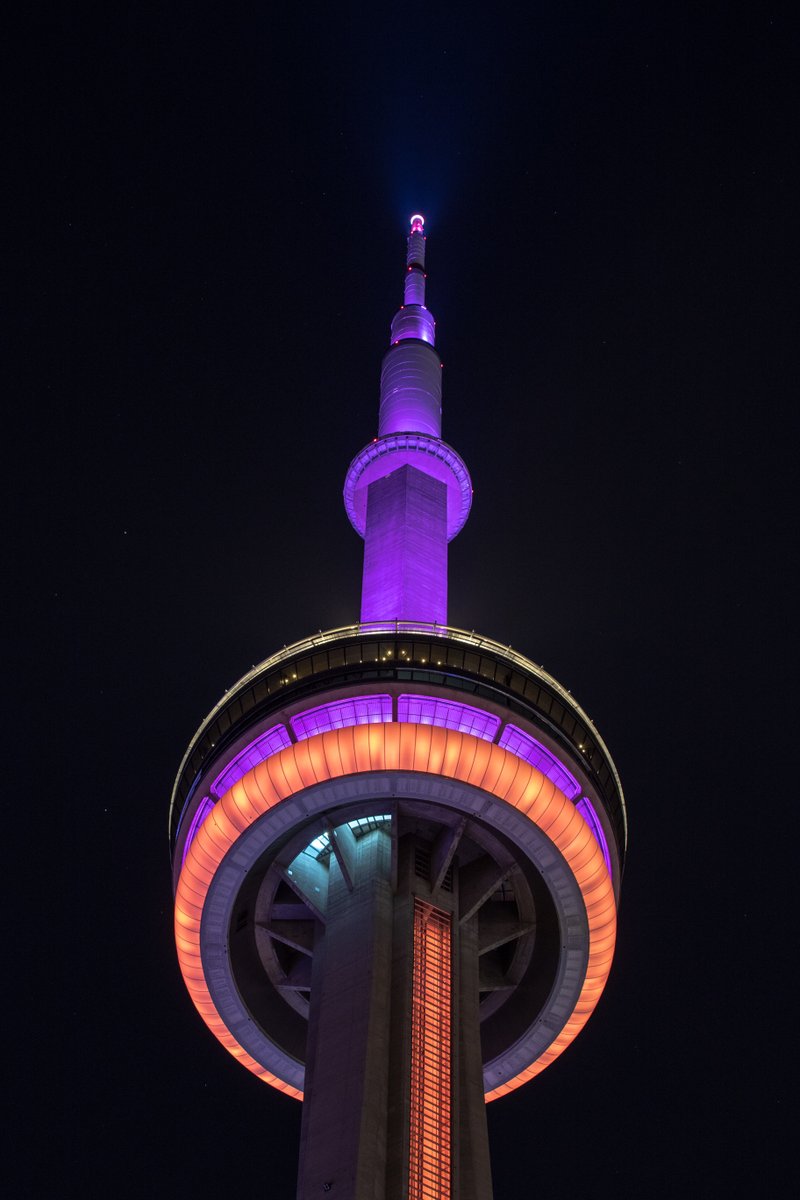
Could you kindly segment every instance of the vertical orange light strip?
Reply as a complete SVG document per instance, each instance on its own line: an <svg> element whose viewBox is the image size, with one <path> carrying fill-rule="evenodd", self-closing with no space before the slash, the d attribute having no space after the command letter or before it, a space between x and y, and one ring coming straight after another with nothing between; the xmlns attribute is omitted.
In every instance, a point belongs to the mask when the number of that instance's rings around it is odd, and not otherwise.
<svg viewBox="0 0 800 1200"><path fill-rule="evenodd" d="M451 1018L452 998L451 975L451 915L415 898L414 917L410 1124L409 1200L451 1200Z"/></svg>

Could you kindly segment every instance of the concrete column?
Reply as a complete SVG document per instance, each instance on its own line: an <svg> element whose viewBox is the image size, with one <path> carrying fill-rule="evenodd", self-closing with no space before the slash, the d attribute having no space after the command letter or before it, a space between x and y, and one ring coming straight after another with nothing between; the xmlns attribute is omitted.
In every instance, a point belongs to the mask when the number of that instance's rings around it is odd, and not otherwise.
<svg viewBox="0 0 800 1200"><path fill-rule="evenodd" d="M402 620L447 623L447 489L445 484L410 465L404 465L389 475L370 484L368 491L361 615L361 622Z"/></svg>
<svg viewBox="0 0 800 1200"><path fill-rule="evenodd" d="M320 925L314 953L305 1096L302 1122L298 1200L319 1200L328 1193L331 1200L408 1200L409 1182L414 897L419 896L452 915L452 1117L453 1121L452 1200L491 1200L492 1192L480 1041L477 915L459 922L459 876L456 863L446 888L417 864L417 839L407 835L400 843L396 890L391 887L391 838L379 831L350 845L350 879L343 875L337 858L330 857L326 925ZM437 861L436 844L420 843L431 866Z"/></svg>
<svg viewBox="0 0 800 1200"><path fill-rule="evenodd" d="M389 882L390 838L379 833L358 843L355 886L351 892L335 859L331 860L326 922L314 953L305 1087L297 1200L320 1200L328 1189L331 1200L385 1200L387 1113L389 1067L390 993L393 900Z"/></svg>

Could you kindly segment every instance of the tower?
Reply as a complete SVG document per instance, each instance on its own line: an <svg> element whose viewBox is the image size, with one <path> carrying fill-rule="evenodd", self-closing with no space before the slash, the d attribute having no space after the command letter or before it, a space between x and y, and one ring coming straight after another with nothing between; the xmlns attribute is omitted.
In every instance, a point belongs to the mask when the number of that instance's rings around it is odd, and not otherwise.
<svg viewBox="0 0 800 1200"><path fill-rule="evenodd" d="M485 1105L537 1075L567 1047L591 1014L610 972L627 827L622 789L611 756L587 715L555 678L506 646L447 625L447 546L467 520L473 494L466 465L441 436L441 370L426 293L424 220L415 214L408 238L403 304L395 316L381 372L378 434L351 461L343 490L347 516L365 542L360 623L300 641L263 661L227 692L193 737L179 769L169 810L177 950L187 988L204 1021L229 1051L268 1084L304 1101L297 1200L329 1192L333 1200L488 1200L491 1187Z"/></svg>

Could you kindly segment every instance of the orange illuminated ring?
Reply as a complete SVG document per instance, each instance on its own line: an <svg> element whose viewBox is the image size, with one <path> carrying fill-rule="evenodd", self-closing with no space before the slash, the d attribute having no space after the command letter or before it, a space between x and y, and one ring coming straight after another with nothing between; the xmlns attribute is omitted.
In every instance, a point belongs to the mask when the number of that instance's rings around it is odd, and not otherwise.
<svg viewBox="0 0 800 1200"><path fill-rule="evenodd" d="M557 848L572 872L585 906L589 935L588 964L577 1002L560 1031L544 1052L518 1074L486 1094L487 1102L513 1090L542 1071L569 1045L591 1015L608 978L615 945L616 909L612 884L600 849L585 821L569 799L539 770L500 747L466 733L425 725L390 722L332 730L294 744L255 766L228 791L205 818L187 853L176 891L175 932L180 968L193 1002L215 1036L249 1070L283 1092L302 1099L302 1092L264 1068L241 1046L220 1017L210 994L201 959L200 930L204 903L218 867L240 837L255 822L283 800L319 783L367 772L408 771L457 780L484 791L515 808L537 826Z"/></svg>

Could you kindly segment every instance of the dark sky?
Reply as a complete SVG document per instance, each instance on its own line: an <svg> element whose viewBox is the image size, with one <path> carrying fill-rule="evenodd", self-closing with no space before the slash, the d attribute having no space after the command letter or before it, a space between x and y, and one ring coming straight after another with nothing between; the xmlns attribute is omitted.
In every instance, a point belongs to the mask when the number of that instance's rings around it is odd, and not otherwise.
<svg viewBox="0 0 800 1200"><path fill-rule="evenodd" d="M47 925L65 969L47 1021L62 1059L57 1196L293 1197L300 1109L241 1070L206 1031L184 991L173 949L166 825L170 788L184 749L204 715L240 674L286 642L357 618L362 549L339 500L347 462L376 431L379 364L402 287L406 217L418 207L428 218L428 295L444 365L444 435L467 460L476 487L472 518L450 550L451 623L512 643L570 687L609 742L626 788L631 832L617 959L604 999L580 1039L539 1080L489 1108L496 1199L781 1195L792 1190L784 1132L795 1088L788 1064L796 917L795 739L787 711L794 614L788 559L796 452L789 255L797 65L785 8L761 4L227 5L198 2L43 13L34 31L34 69L14 120L33 153L19 180L36 236L15 284L14 311L29 350L14 405L32 420L32 444L7 467L19 516L21 620L11 639L11 676L31 686L28 763L52 770L29 834L57 852L58 901ZM46 887L22 868L30 894Z"/></svg>

